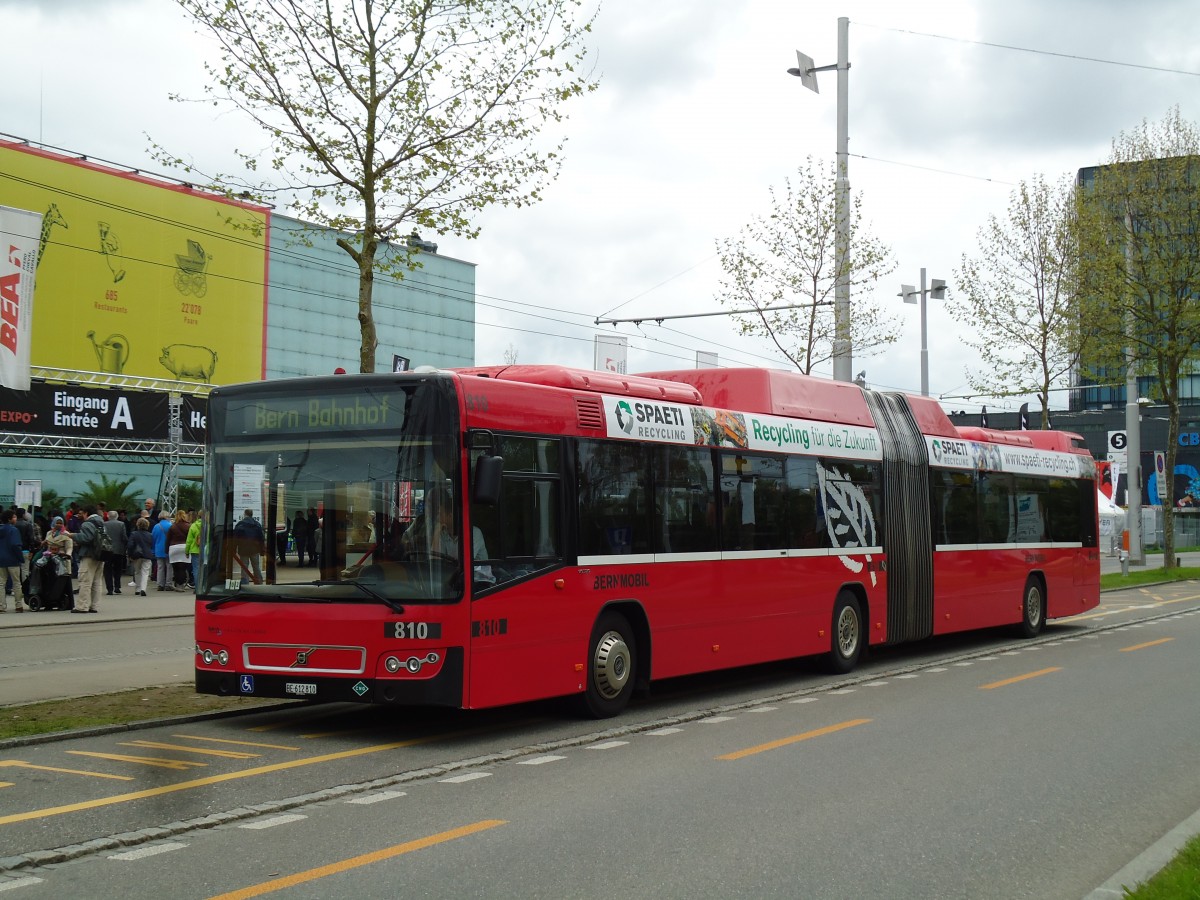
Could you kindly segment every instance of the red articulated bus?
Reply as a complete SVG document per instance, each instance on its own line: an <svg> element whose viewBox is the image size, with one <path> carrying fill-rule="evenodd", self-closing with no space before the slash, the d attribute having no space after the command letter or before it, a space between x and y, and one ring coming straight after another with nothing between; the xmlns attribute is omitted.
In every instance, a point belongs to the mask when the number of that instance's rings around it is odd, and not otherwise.
<svg viewBox="0 0 1200 900"><path fill-rule="evenodd" d="M868 647L1005 624L1035 636L1046 621L1095 608L1100 594L1095 464L1076 434L956 428L935 401L773 370L699 369L630 376L552 366L511 366L292 379L217 388L210 394L204 504L207 516L196 616L196 690L218 694L478 708L574 694L595 717L615 715L652 680L802 656L823 655L835 671L848 672ZM279 565L257 534L272 535L289 520L302 550L304 532L313 536L313 565Z"/></svg>

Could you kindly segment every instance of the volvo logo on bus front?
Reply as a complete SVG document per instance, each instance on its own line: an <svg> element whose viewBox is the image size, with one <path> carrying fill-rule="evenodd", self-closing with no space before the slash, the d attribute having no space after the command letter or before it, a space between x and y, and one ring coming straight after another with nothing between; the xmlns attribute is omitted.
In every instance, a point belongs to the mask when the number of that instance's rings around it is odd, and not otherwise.
<svg viewBox="0 0 1200 900"><path fill-rule="evenodd" d="M292 667L303 667L307 666L310 655L314 652L316 648L311 648L308 650L303 650L297 653L295 661L292 665Z"/></svg>

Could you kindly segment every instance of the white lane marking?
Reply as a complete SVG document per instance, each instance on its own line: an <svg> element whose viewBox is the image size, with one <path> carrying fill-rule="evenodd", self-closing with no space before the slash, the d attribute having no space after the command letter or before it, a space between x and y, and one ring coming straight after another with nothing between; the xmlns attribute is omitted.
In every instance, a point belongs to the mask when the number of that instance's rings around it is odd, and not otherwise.
<svg viewBox="0 0 1200 900"><path fill-rule="evenodd" d="M747 711L753 713L759 713L773 711L777 710L778 707L774 706L759 706L748 709Z"/></svg>
<svg viewBox="0 0 1200 900"><path fill-rule="evenodd" d="M803 697L788 701L789 703L796 704L805 704L813 702L816 702L818 698L814 697Z"/></svg>
<svg viewBox="0 0 1200 900"><path fill-rule="evenodd" d="M866 683L865 682L864 686L869 687L875 687L886 686L889 682L885 680L872 682Z"/></svg>
<svg viewBox="0 0 1200 900"><path fill-rule="evenodd" d="M439 780L439 783L459 784L488 777L493 773L487 772L475 772L454 776Z"/></svg>
<svg viewBox="0 0 1200 900"><path fill-rule="evenodd" d="M678 733L683 731L683 728L679 727L670 726L647 732L645 733L649 735L660 736Z"/></svg>
<svg viewBox="0 0 1200 900"><path fill-rule="evenodd" d="M924 671L931 673L943 673L949 670L945 667L933 667Z"/></svg>
<svg viewBox="0 0 1200 900"><path fill-rule="evenodd" d="M253 830L261 830L306 819L307 816L300 814L284 814L267 819L243 824L238 826L239 828Z"/></svg>
<svg viewBox="0 0 1200 900"><path fill-rule="evenodd" d="M957 662L953 664L956 667L971 667L974 663L973 659L972 660L964 661Z"/></svg>
<svg viewBox="0 0 1200 900"><path fill-rule="evenodd" d="M544 764L562 760L567 757L558 755L547 755L516 761L520 765L529 765L531 766Z"/></svg>
<svg viewBox="0 0 1200 900"><path fill-rule="evenodd" d="M856 689L850 688L846 688L827 692L832 696L840 696L854 693Z"/></svg>
<svg viewBox="0 0 1200 900"><path fill-rule="evenodd" d="M919 677L919 673L907 673L894 676L897 679L914 679Z"/></svg>
<svg viewBox="0 0 1200 900"><path fill-rule="evenodd" d="M720 723L733 720L736 717L728 716L714 716L700 720L700 724L711 724Z"/></svg>
<svg viewBox="0 0 1200 900"><path fill-rule="evenodd" d="M112 860L131 861L154 856L164 853L186 848L188 844L177 842L167 842L167 843L144 847L108 856L107 858Z"/></svg>
<svg viewBox="0 0 1200 900"><path fill-rule="evenodd" d="M368 805L400 797L406 796L406 792L402 791L384 791L350 799L345 802L360 805Z"/></svg>

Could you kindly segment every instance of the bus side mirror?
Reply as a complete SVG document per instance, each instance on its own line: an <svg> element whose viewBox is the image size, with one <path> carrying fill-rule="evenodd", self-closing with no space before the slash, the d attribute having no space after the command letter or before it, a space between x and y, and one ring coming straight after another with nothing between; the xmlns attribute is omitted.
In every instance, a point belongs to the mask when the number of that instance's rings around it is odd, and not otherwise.
<svg viewBox="0 0 1200 900"><path fill-rule="evenodd" d="M499 501L503 467L503 458L499 456L487 455L481 455L476 462L473 483L473 502L485 505L496 505Z"/></svg>

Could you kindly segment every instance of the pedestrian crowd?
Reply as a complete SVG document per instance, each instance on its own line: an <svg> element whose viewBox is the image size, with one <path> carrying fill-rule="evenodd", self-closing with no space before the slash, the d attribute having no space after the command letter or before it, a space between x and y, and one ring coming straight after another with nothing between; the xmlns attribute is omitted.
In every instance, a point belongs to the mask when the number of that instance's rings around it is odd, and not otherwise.
<svg viewBox="0 0 1200 900"><path fill-rule="evenodd" d="M0 613L7 612L11 595L14 611L62 609L80 614L98 613L102 596L121 595L123 582L139 597L146 597L152 583L157 591L194 590L199 576L200 552L205 539L203 510L160 511L149 497L140 511L108 510L104 503L86 504L71 502L65 511L56 509L43 516L16 506L0 512L0 578L7 582ZM271 541L253 511L247 508L232 530L244 582L263 583L263 555L274 554L276 566L286 566L289 551L296 553L295 566L318 566L322 534L322 520L316 508L295 510L290 519L283 515ZM373 521L364 523L373 543Z"/></svg>
<svg viewBox="0 0 1200 900"><path fill-rule="evenodd" d="M173 514L156 510L155 500L148 498L139 512L108 511L104 503L88 504L70 503L67 511L53 510L43 516L17 506L0 511L0 565L6 585L0 613L7 613L11 595L14 611L59 609L78 614L98 613L102 596L120 595L125 578L136 596L146 597L152 579L159 591L193 590L198 576L200 548L204 540L202 511L178 510Z"/></svg>

